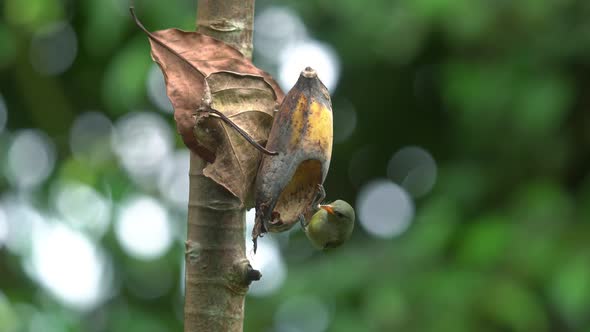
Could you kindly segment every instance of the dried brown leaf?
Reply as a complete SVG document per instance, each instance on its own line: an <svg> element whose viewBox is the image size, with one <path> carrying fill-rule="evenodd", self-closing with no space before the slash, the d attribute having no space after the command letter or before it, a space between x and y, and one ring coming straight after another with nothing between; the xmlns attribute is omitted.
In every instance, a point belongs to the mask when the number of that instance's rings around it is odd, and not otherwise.
<svg viewBox="0 0 590 332"><path fill-rule="evenodd" d="M221 121L219 117L198 110L214 109L221 112L241 128L258 143L264 145L269 133L275 109L282 100L284 94L270 75L255 66L236 49L214 38L195 32L188 32L176 29L167 29L151 33L135 18L139 27L148 35L153 59L160 67L165 77L168 96L174 108L174 115L178 131L187 147L196 153L209 163L203 173L226 188L246 205L251 205L252 186L262 153L257 150L231 127Z"/></svg>
<svg viewBox="0 0 590 332"><path fill-rule="evenodd" d="M259 79L246 78L230 73L217 73L211 75L207 80L211 89L212 108L223 111L226 116L246 132L258 143L265 146L273 121L272 115L276 106L271 92ZM203 171L205 175L222 184L238 197L242 198L246 206L252 206L253 185L262 154L234 130L226 124L211 117L207 117L202 123L208 122L204 127L209 129L207 135L217 143L217 157L214 163L207 165Z"/></svg>

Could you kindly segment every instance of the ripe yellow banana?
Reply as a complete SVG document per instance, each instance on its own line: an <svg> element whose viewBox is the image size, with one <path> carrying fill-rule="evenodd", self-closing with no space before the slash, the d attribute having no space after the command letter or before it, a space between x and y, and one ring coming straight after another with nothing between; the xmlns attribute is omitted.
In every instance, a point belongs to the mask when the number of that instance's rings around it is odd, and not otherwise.
<svg viewBox="0 0 590 332"><path fill-rule="evenodd" d="M256 221L252 236L255 242L257 237L266 232L281 232L290 228L304 215L309 215L311 211L317 209L318 197L323 192L322 185L328 173L333 143L333 119L329 92L319 79L315 70L308 67L303 71L294 87L290 90L280 106L278 113L274 115L273 125L267 141L266 149L278 152L278 156L264 155L258 171L255 186L256 212Z"/></svg>

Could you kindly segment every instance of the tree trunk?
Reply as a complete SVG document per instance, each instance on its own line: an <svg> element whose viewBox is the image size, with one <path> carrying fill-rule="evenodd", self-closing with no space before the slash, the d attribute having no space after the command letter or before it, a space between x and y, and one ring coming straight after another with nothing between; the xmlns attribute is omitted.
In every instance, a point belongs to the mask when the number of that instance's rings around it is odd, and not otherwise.
<svg viewBox="0 0 590 332"><path fill-rule="evenodd" d="M223 41L237 49L246 57L251 59L253 46L252 45L254 12L254 0L198 0L197 17L197 30L202 33Z"/></svg>
<svg viewBox="0 0 590 332"><path fill-rule="evenodd" d="M259 272L251 269L245 253L245 209L240 207L240 201L224 188L203 175L203 169L207 164L195 154L191 152L189 177L190 184L188 220L188 231L186 245L186 257L184 323L184 332L243 331L244 301L250 281L260 279ZM254 0L198 0L198 12L197 27L199 32L212 36L229 44L241 51L246 57L251 57L254 8Z"/></svg>

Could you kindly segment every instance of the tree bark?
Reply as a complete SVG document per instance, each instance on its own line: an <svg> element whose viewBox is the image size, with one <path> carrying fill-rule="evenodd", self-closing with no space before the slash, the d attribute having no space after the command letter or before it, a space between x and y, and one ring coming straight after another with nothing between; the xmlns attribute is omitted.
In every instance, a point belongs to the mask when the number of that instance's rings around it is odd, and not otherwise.
<svg viewBox="0 0 590 332"><path fill-rule="evenodd" d="M254 8L254 0L198 0L197 17L197 30L202 33L223 41L237 49L246 57L251 59L253 46L252 42L253 34Z"/></svg>
<svg viewBox="0 0 590 332"><path fill-rule="evenodd" d="M184 332L243 331L243 325L245 296L251 281L260 279L260 273L250 267L245 251L245 210L238 199L221 186L203 175L206 162L191 151L189 179L190 184L186 254L184 325ZM238 49L246 56L250 58L252 53L252 38L254 7L254 0L198 0L197 29L201 32L223 41Z"/></svg>

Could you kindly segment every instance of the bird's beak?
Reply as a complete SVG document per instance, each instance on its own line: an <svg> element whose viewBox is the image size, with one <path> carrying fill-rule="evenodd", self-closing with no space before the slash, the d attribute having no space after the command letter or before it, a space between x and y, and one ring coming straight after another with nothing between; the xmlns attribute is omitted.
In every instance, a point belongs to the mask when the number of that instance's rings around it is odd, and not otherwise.
<svg viewBox="0 0 590 332"><path fill-rule="evenodd" d="M320 205L320 209L321 208L325 210L330 214L334 214L334 210L333 210L332 206L328 205Z"/></svg>

